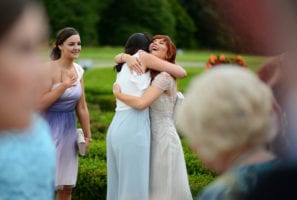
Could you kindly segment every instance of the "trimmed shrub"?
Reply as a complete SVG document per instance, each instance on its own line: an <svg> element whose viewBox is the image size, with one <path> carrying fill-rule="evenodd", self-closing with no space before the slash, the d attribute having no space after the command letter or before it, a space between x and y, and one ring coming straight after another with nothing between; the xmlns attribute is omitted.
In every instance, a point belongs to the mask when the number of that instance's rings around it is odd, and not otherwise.
<svg viewBox="0 0 297 200"><path fill-rule="evenodd" d="M114 111L115 109L115 96L114 98L113 94L106 94L108 95L103 94L93 93L86 90L86 101L88 102L88 106L89 105L97 106L100 110L105 111Z"/></svg>
<svg viewBox="0 0 297 200"><path fill-rule="evenodd" d="M87 199L90 200L106 199L107 181L106 151L106 144L105 140L99 140L93 140L90 145L87 155L83 157L79 156L79 168L77 184L73 192L73 199L76 200L82 199L81 200ZM214 174L204 168L202 164L196 157L188 148L186 142L182 141L188 173L191 190L194 197L202 188L213 180L215 176Z"/></svg>
<svg viewBox="0 0 297 200"><path fill-rule="evenodd" d="M73 200L86 200L84 199L91 200L106 199L107 175L106 166L106 162L105 160L101 160L97 158L87 159L89 158L80 158L79 163L79 171L78 176L77 185L73 191Z"/></svg>
<svg viewBox="0 0 297 200"><path fill-rule="evenodd" d="M108 93L104 92L112 85L112 76L114 76L114 72L108 69L92 69L84 74L89 78L85 78L86 94L91 121L91 127L93 140L90 145L86 156L82 157L79 157L79 168L77 184L73 191L73 200L95 200L106 199L107 179L106 152L106 134L108 127L112 120L114 113L115 104L112 92ZM214 179L215 175L204 167L200 160L196 156L189 148L188 145L187 140L181 137L190 185L193 196L194 196L206 185ZM105 81L105 87L98 87L97 83L103 84L101 77L105 73L105 75L109 81ZM181 82L182 90L189 82ZM188 73L189 78L197 73L195 69L195 73Z"/></svg>
<svg viewBox="0 0 297 200"><path fill-rule="evenodd" d="M86 199L91 200L106 199L107 178L106 155L106 145L105 141L101 140L93 140L90 145L87 155L84 157L79 156L79 164L77 184L73 192L73 200L84 200Z"/></svg>

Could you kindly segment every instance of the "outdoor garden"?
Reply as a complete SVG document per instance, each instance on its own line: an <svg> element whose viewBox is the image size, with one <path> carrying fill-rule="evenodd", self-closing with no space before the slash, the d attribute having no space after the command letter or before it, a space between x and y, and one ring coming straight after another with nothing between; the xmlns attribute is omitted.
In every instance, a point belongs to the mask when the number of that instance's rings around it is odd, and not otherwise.
<svg viewBox="0 0 297 200"><path fill-rule="evenodd" d="M93 138L87 155L79 158L79 170L78 181L73 193L73 199L85 199L92 200L105 199L107 178L106 159L106 132L114 114L115 104L115 99L112 92L112 87L117 73L113 69L114 61L113 56L122 51L123 47L104 47L102 48L87 48L82 50L80 58L77 62L84 60L89 60L93 64L92 68L86 70L84 76L85 89L91 120L91 127ZM192 78L206 70L206 64L212 55L224 55L225 59L237 57L234 53L218 51L204 51L193 50L181 52L177 56L176 63L181 63L188 73L187 77L178 81L178 87L180 91L185 92ZM196 194L217 175L207 170L192 152L187 143L186 139L180 134L182 141L191 189L193 194ZM265 57L254 56L250 55L241 55L250 70L256 71L258 67L263 61Z"/></svg>
<svg viewBox="0 0 297 200"><path fill-rule="evenodd" d="M255 72L268 55L272 55L273 46L271 45L274 38L268 26L263 30L256 27L262 27L265 14L261 9L249 13L247 7L258 6L258 1L252 1L247 0L234 3L233 1L179 0L124 0L120 1L112 0L90 0L83 2L79 0L43 0L48 16L50 28L49 41L49 46L53 45L54 39L58 30L68 26L76 28L80 33L82 44L82 51L77 62L85 68L84 83L86 95L91 121L92 140L87 155L79 158L79 171L77 184L73 192L73 199L94 200L105 199L107 186L106 145L106 133L114 114L115 106L115 98L112 92L112 86L116 77L116 73L113 69L115 55L123 51L126 40L134 32L147 32L151 34L164 34L170 36L177 48L177 55L176 62L185 68L187 72L187 77L178 81L178 88L181 92L185 92L192 78L200 74L219 63L239 64ZM190 148L185 138L180 132L186 162L190 186L194 197L205 185L213 180L216 175L205 168ZM255 21L253 16L258 16Z"/></svg>

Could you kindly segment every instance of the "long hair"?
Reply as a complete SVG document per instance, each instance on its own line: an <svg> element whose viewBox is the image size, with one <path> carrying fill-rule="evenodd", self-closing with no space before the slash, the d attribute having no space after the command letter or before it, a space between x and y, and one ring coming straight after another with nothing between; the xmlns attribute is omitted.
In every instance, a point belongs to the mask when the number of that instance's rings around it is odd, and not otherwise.
<svg viewBox="0 0 297 200"><path fill-rule="evenodd" d="M66 27L58 31L56 38L55 46L53 48L51 52L51 58L52 60L56 60L60 58L61 56L61 50L59 49L59 45L63 44L65 40L66 40L73 35L79 35L78 31L74 28L70 27Z"/></svg>
<svg viewBox="0 0 297 200"><path fill-rule="evenodd" d="M143 50L147 52L149 52L149 46L152 41L152 37L147 33L133 33L128 39L125 45L125 49L124 52L131 55L135 54L138 50ZM120 72L123 64L124 63L120 63L116 65L115 64L114 69L118 72Z"/></svg>

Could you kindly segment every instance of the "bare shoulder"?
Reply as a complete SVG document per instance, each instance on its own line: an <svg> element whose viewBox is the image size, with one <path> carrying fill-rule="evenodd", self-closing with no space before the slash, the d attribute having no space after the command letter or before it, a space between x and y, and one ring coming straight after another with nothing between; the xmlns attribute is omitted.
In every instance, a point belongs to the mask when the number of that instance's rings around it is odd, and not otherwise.
<svg viewBox="0 0 297 200"><path fill-rule="evenodd" d="M51 80L52 83L58 82L60 81L61 73L61 69L58 65L56 61L50 61L43 64L43 70L46 74L47 79Z"/></svg>

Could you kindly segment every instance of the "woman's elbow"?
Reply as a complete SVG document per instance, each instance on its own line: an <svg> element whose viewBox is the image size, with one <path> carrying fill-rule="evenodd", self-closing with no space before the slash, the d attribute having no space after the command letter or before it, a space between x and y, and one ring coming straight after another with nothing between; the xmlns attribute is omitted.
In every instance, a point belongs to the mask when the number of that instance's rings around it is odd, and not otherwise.
<svg viewBox="0 0 297 200"><path fill-rule="evenodd" d="M181 78L185 78L187 76L187 72L184 70L182 74Z"/></svg>
<svg viewBox="0 0 297 200"><path fill-rule="evenodd" d="M45 102L41 100L42 101L37 102L37 104L35 106L35 110L39 111L43 111L49 108L50 107L49 103Z"/></svg>
<svg viewBox="0 0 297 200"><path fill-rule="evenodd" d="M178 73L176 78L185 78L187 76L187 72L184 70L182 70Z"/></svg>
<svg viewBox="0 0 297 200"><path fill-rule="evenodd" d="M135 106L135 109L139 110L143 110L147 108L149 105L148 105L144 103L141 102L139 103Z"/></svg>

